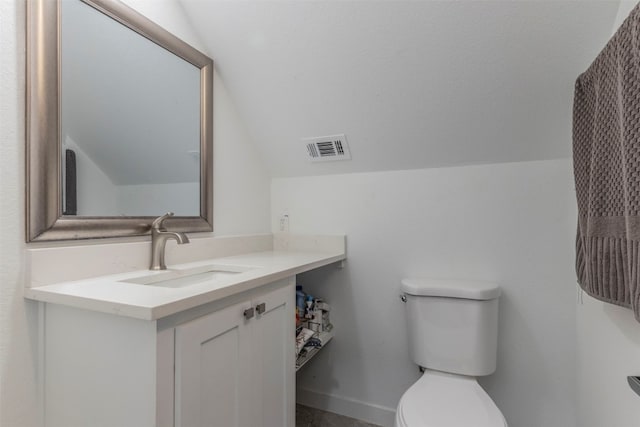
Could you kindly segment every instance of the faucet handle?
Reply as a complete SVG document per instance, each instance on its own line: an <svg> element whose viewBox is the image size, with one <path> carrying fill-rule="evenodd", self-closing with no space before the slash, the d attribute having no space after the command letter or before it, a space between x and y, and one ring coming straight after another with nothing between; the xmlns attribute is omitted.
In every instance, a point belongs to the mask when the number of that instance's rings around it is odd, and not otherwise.
<svg viewBox="0 0 640 427"><path fill-rule="evenodd" d="M156 229L159 230L164 228L163 226L163 222L168 218L174 216L174 212L167 212L167 213L159 217L154 220L151 226L152 229Z"/></svg>

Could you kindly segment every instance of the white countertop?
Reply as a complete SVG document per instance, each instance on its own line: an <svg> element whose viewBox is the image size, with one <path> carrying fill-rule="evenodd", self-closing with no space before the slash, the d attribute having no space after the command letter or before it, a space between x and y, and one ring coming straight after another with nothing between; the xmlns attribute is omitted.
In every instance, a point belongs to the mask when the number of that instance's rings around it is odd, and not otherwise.
<svg viewBox="0 0 640 427"><path fill-rule="evenodd" d="M154 320L233 295L288 277L345 259L345 251L323 252L278 251L265 251L211 259L183 264L169 266L168 270L156 272L141 270L74 281L53 284L25 289L25 298L33 300L147 320ZM121 282L125 280L149 274L161 274L167 271L188 269L206 265L248 267L249 270L213 281L200 283L180 288L170 288Z"/></svg>

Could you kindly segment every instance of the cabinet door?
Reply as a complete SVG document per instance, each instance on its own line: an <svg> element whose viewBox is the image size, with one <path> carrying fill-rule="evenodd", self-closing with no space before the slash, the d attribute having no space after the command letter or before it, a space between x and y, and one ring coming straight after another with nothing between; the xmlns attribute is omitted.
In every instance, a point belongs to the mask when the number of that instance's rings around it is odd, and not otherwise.
<svg viewBox="0 0 640 427"><path fill-rule="evenodd" d="M295 313L294 308L295 302L294 279L288 279L288 285L257 298L252 299L257 313L255 321L251 323L253 340L253 361L252 365L254 369L253 380L254 392L259 394L256 398L258 419L254 425L264 427L293 427L295 423Z"/></svg>
<svg viewBox="0 0 640 427"><path fill-rule="evenodd" d="M175 427L244 427L253 426L251 402L253 394L248 371L251 361L251 342L250 323L256 319L245 320L243 311L251 306L249 302L234 305L180 326L176 327L175 390Z"/></svg>

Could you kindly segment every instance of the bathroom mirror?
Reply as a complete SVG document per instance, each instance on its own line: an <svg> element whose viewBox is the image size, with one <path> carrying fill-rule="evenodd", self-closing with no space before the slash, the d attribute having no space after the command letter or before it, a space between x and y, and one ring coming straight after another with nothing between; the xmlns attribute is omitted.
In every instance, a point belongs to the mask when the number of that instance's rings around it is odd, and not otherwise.
<svg viewBox="0 0 640 427"><path fill-rule="evenodd" d="M169 210L177 215L166 222L167 229L183 231L212 231L212 60L124 4L114 0L35 0L28 2L27 71L27 241L62 240L142 235L148 233L153 219Z"/></svg>

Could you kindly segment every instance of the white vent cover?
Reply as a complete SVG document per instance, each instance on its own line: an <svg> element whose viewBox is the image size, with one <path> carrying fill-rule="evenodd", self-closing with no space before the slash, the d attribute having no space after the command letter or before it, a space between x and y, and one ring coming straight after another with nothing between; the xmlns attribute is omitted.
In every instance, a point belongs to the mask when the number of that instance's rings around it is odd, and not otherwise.
<svg viewBox="0 0 640 427"><path fill-rule="evenodd" d="M309 160L313 162L344 160L350 160L351 156L345 135L343 134L330 136L309 138L303 139L304 144L305 143Z"/></svg>

